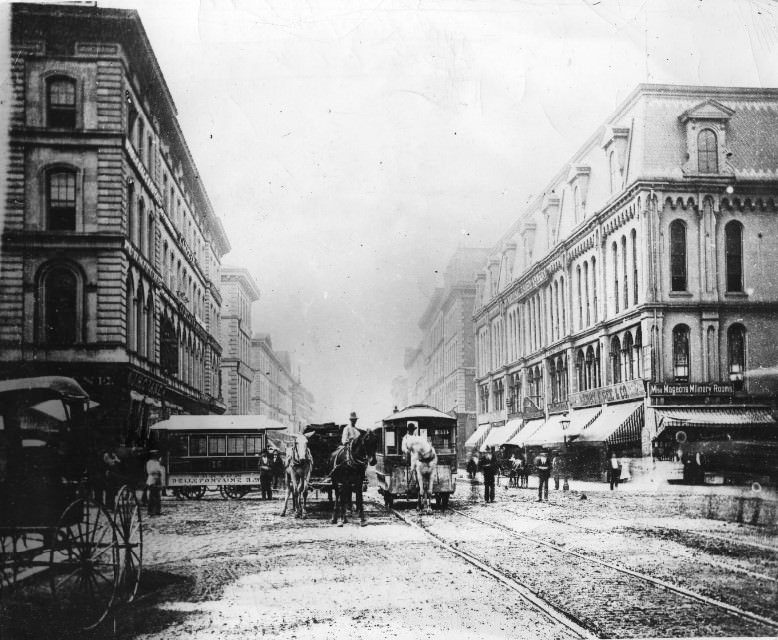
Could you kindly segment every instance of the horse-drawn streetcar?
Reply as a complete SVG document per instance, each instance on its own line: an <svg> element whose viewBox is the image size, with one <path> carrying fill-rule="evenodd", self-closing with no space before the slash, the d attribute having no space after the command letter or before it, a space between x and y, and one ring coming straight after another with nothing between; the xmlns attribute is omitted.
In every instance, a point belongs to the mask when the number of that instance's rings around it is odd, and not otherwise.
<svg viewBox="0 0 778 640"><path fill-rule="evenodd" d="M403 439L413 431L417 437L430 443L437 463L430 469L432 486L428 489L439 507L444 509L448 506L449 498L456 488L457 460L457 419L428 405L416 404L399 411L397 410L382 421L381 426L375 430L380 434L378 446L376 472L380 492L387 507L391 507L395 500L415 500L420 496L418 476L411 469L412 459L403 448Z"/></svg>
<svg viewBox="0 0 778 640"><path fill-rule="evenodd" d="M240 499L260 484L258 457L268 446L267 431L284 431L285 425L261 415L175 415L151 427L152 441L162 453L167 472L167 484L178 496L188 499L201 499L209 487L217 488L223 497L231 499Z"/></svg>
<svg viewBox="0 0 778 640"><path fill-rule="evenodd" d="M99 433L87 427L86 415L91 404L86 392L72 378L51 376L0 381L0 598L12 600L17 589L24 587L26 596L43 598L47 590L59 605L68 623L86 630L96 627L118 604L134 599L140 579L142 556L142 535L139 504L133 487L124 486L119 489L113 504L104 506L95 497L101 484L93 482L101 471Z"/></svg>

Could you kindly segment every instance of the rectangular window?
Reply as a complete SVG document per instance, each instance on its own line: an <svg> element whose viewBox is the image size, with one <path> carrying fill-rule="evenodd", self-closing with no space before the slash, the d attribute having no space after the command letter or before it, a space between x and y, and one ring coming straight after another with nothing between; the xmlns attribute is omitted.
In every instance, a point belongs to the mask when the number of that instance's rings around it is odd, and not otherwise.
<svg viewBox="0 0 778 640"><path fill-rule="evenodd" d="M53 230L75 230L76 224L76 173L71 171L63 171L48 174L48 229Z"/></svg>
<svg viewBox="0 0 778 640"><path fill-rule="evenodd" d="M251 455L262 452L263 447L262 436L246 436L246 450L245 448L246 455Z"/></svg>
<svg viewBox="0 0 778 640"><path fill-rule="evenodd" d="M207 438L204 436L191 436L189 440L189 456L203 456L207 455Z"/></svg>
<svg viewBox="0 0 778 640"><path fill-rule="evenodd" d="M244 436L227 436L227 451L228 455L244 455L245 451L245 440Z"/></svg>
<svg viewBox="0 0 778 640"><path fill-rule="evenodd" d="M74 81L66 78L54 78L49 81L48 86L47 123L49 127L58 128L75 128L76 124L76 86Z"/></svg>
<svg viewBox="0 0 778 640"><path fill-rule="evenodd" d="M226 436L208 436L208 455L226 455Z"/></svg>

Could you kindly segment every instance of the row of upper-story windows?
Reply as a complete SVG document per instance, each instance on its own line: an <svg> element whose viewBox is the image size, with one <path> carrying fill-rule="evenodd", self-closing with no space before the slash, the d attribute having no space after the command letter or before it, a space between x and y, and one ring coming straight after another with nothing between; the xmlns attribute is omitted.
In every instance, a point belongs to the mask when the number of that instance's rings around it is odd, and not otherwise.
<svg viewBox="0 0 778 640"><path fill-rule="evenodd" d="M725 235L725 284L727 292L740 292L744 291L743 272L743 225L738 221L731 221L726 224L724 231ZM671 292L686 292L688 288L687 243L687 226L683 220L678 219L670 223L670 260Z"/></svg>

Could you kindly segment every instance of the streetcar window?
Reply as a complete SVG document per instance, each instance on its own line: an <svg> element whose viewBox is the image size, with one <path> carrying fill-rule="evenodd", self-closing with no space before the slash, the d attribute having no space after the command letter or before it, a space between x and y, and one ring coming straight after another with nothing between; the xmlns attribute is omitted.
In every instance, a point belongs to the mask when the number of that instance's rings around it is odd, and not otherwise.
<svg viewBox="0 0 778 640"><path fill-rule="evenodd" d="M174 435L169 437L168 442L168 450L171 455L176 456L182 456L187 454L187 435Z"/></svg>
<svg viewBox="0 0 778 640"><path fill-rule="evenodd" d="M189 443L189 456L203 456L207 455L207 440L205 436L191 436Z"/></svg>
<svg viewBox="0 0 778 640"><path fill-rule="evenodd" d="M227 455L244 455L245 450L244 441L244 436L227 436Z"/></svg>
<svg viewBox="0 0 778 640"><path fill-rule="evenodd" d="M246 436L246 455L252 454L260 453L263 447L262 442L262 436Z"/></svg>
<svg viewBox="0 0 778 640"><path fill-rule="evenodd" d="M451 446L451 434L450 429L444 428L442 429L431 429L430 441L434 448L439 449L449 449Z"/></svg>
<svg viewBox="0 0 778 640"><path fill-rule="evenodd" d="M226 455L226 436L208 436L208 455Z"/></svg>

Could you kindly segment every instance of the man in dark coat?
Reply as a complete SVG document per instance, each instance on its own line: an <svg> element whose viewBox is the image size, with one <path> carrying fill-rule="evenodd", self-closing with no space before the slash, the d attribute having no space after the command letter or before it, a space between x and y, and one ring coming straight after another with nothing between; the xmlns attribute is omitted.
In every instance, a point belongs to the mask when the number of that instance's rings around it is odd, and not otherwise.
<svg viewBox="0 0 778 640"><path fill-rule="evenodd" d="M273 480L273 489L283 489L285 485L285 463L280 451L276 450L270 454Z"/></svg>
<svg viewBox="0 0 778 640"><path fill-rule="evenodd" d="M479 468L482 474L484 483L484 498L486 503L494 502L495 496L495 479L498 469L498 463L493 449L490 449L479 459Z"/></svg>
<svg viewBox="0 0 778 640"><path fill-rule="evenodd" d="M261 499L272 499L272 492L273 472L272 463L268 452L263 451L260 457L258 467L260 479L261 495Z"/></svg>
<svg viewBox="0 0 778 640"><path fill-rule="evenodd" d="M535 458L534 464L539 478L538 497L537 502L542 502L544 498L548 502L548 488L551 471L551 460L547 450L542 450L539 455Z"/></svg>

